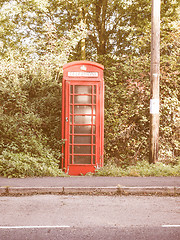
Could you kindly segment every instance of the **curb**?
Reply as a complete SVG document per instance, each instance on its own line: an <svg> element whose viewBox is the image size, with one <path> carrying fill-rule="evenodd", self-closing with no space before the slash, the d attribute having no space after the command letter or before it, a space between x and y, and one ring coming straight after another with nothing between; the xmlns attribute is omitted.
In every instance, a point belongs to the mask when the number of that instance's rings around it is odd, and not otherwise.
<svg viewBox="0 0 180 240"><path fill-rule="evenodd" d="M99 194L104 194L109 195L113 194L124 195L144 195L151 194L156 195L154 194L169 195L180 195L180 187L171 187L173 186L165 187L126 187L122 186L112 187L11 187L7 186L5 187L0 187L0 195L23 195L44 194L63 194L67 195L74 194L85 194L83 195L90 194L94 195Z"/></svg>
<svg viewBox="0 0 180 240"><path fill-rule="evenodd" d="M121 190L125 192L125 193L132 194L157 194L174 195L179 195L180 193L180 187L172 187L168 186L170 187L123 187L118 190Z"/></svg>

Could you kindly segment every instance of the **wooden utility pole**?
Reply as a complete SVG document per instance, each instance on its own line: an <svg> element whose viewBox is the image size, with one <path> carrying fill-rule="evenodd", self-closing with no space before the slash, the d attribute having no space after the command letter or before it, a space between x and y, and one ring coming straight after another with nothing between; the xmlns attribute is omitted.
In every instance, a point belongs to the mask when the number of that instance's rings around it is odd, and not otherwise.
<svg viewBox="0 0 180 240"><path fill-rule="evenodd" d="M160 66L160 0L152 0L152 4L151 23L151 71L150 75L151 87L150 108L150 153L149 162L154 163L159 160L158 159L158 155L159 135L159 88Z"/></svg>

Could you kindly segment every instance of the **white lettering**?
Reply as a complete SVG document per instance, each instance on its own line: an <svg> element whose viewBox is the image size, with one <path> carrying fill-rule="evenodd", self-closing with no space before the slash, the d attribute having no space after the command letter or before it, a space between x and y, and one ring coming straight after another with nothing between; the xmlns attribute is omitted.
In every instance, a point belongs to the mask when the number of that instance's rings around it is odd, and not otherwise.
<svg viewBox="0 0 180 240"><path fill-rule="evenodd" d="M68 76L71 77L98 77L98 72L68 72Z"/></svg>

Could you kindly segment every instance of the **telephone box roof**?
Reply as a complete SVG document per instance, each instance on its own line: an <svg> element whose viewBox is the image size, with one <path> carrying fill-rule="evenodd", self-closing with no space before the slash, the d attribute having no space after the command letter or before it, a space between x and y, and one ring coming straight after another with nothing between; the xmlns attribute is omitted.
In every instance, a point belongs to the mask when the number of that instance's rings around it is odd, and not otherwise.
<svg viewBox="0 0 180 240"><path fill-rule="evenodd" d="M90 61L74 61L69 63L68 63L63 66L63 70L64 69L71 67L75 65L84 65L82 64L86 65L89 65L97 67L103 70L104 70L104 66L98 63Z"/></svg>

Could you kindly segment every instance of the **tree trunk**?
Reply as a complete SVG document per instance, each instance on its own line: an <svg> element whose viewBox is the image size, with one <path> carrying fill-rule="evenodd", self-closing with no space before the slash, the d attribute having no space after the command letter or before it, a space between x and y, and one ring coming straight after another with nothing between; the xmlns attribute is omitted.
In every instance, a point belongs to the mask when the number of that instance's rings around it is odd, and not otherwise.
<svg viewBox="0 0 180 240"><path fill-rule="evenodd" d="M86 58L86 40L84 37L81 41L81 60L85 60ZM86 16L84 8L80 7L80 16L81 20L85 25L86 23Z"/></svg>
<svg viewBox="0 0 180 240"><path fill-rule="evenodd" d="M96 11L96 27L98 32L99 42L99 46L97 48L97 54L100 55L104 55L106 52L106 28L105 24L106 20L106 15L108 0L99 0L98 2L97 0Z"/></svg>

